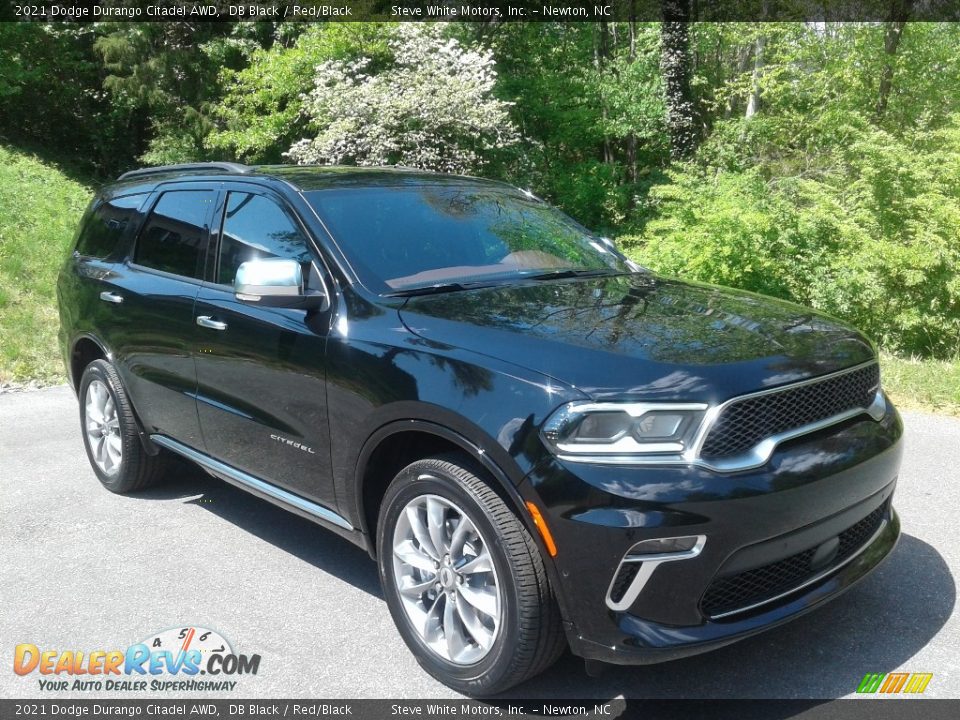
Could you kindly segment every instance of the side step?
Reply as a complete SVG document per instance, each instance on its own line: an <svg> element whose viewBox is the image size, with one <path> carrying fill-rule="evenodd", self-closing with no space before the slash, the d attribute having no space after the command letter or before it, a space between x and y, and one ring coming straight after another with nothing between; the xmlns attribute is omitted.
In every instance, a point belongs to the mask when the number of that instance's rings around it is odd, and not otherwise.
<svg viewBox="0 0 960 720"><path fill-rule="evenodd" d="M349 531L356 530L349 522L338 514L318 504L287 491L219 461L163 435L154 434L149 437L152 442L194 462L218 477L282 504Z"/></svg>

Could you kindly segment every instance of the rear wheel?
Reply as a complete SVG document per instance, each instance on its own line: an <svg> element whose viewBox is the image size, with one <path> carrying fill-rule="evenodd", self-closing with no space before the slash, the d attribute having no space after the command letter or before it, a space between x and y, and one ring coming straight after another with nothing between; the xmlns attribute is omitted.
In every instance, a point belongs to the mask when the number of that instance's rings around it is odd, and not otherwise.
<svg viewBox="0 0 960 720"><path fill-rule="evenodd" d="M546 669L561 655L565 645L557 607L538 549L522 523L463 457L440 457L415 462L400 472L388 489L381 507L378 529L378 553L382 586L392 615L405 642L429 674L457 690L477 696L500 692Z"/></svg>
<svg viewBox="0 0 960 720"><path fill-rule="evenodd" d="M159 481L167 467L167 456L163 453L151 456L145 450L140 440L137 422L119 376L111 364L102 359L93 361L84 369L79 390L81 425L85 448L92 467L100 482L110 491L121 494L144 488Z"/></svg>

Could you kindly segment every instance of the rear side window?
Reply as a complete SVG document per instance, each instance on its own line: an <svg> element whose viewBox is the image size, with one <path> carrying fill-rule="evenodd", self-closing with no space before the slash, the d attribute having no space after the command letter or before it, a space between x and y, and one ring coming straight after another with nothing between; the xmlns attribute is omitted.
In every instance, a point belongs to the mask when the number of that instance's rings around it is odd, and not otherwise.
<svg viewBox="0 0 960 720"><path fill-rule="evenodd" d="M307 240L287 213L275 202L263 196L242 192L230 192L221 234L219 267L216 280L221 284L233 285L237 270L242 263L249 260L274 257L297 260L302 263L310 263L311 255Z"/></svg>
<svg viewBox="0 0 960 720"><path fill-rule="evenodd" d="M167 191L161 196L147 220L136 247L134 261L143 266L191 278L201 278L203 274L203 262L207 231L207 221L211 205L215 198L215 192L202 190Z"/></svg>
<svg viewBox="0 0 960 720"><path fill-rule="evenodd" d="M90 215L81 233L76 246L76 252L83 256L100 259L108 258L119 248L129 224L135 221L138 210L145 198L145 193L115 198L99 204Z"/></svg>

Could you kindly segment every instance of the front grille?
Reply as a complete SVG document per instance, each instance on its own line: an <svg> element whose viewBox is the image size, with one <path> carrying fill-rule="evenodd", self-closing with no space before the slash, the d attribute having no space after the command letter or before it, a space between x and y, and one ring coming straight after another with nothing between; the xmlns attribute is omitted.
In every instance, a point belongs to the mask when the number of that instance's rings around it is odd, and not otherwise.
<svg viewBox="0 0 960 720"><path fill-rule="evenodd" d="M841 533L839 537L838 561L848 558L857 551L873 536L880 524L886 506L882 505L865 518Z"/></svg>
<svg viewBox="0 0 960 720"><path fill-rule="evenodd" d="M837 554L827 567L813 568L811 562L818 547L811 548L776 562L729 577L714 580L708 588L701 602L702 611L709 617L728 614L778 596L802 584L816 575L839 565L856 553L874 535L881 523L887 504L883 504L863 519L840 533Z"/></svg>
<svg viewBox="0 0 960 720"><path fill-rule="evenodd" d="M700 453L703 458L720 458L736 456L750 449L768 437L838 415L852 409L870 407L880 383L879 366L875 363L862 368L816 382L792 387L732 402L723 409L705 439Z"/></svg>

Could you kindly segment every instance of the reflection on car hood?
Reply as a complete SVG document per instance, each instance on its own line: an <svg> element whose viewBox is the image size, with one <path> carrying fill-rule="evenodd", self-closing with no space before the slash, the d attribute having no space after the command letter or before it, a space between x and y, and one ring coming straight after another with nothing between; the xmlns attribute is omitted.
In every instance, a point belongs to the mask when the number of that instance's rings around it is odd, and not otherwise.
<svg viewBox="0 0 960 720"><path fill-rule="evenodd" d="M594 397L618 395L649 399L714 401L835 371L873 359L875 351L862 335L838 321L795 304L737 290L661 278L646 272L631 275L492 287L411 298L399 314L409 330L428 340L491 356L546 374Z"/></svg>

